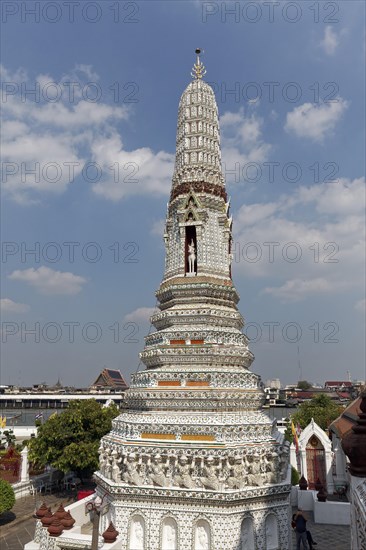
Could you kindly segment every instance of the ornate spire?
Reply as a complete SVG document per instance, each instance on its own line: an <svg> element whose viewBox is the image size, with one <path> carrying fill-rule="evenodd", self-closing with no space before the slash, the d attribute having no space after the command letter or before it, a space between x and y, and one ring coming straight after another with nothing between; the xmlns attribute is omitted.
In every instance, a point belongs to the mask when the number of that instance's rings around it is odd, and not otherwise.
<svg viewBox="0 0 366 550"><path fill-rule="evenodd" d="M196 49L197 61L193 68L192 75L193 79L185 89L180 99L178 115L175 168L173 178L173 191L176 192L178 187L182 184L198 182L205 182L213 188L217 185L224 189L224 179L221 167L221 155L218 110L214 92L211 86L202 79L206 71L200 60L201 49Z"/></svg>
<svg viewBox="0 0 366 550"><path fill-rule="evenodd" d="M196 62L193 67L192 70L191 74L192 78L196 79L202 79L205 74L206 74L206 70L204 66L201 62L200 59L201 50L202 49L198 48L194 51L197 55L197 59Z"/></svg>

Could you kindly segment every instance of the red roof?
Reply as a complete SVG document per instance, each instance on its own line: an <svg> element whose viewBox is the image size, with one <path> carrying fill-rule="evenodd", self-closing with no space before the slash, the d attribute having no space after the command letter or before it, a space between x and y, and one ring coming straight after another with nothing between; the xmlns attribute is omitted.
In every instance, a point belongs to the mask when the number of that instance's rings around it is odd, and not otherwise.
<svg viewBox="0 0 366 550"><path fill-rule="evenodd" d="M352 382L348 381L326 381L325 384L325 386L343 386L350 387L352 386Z"/></svg>
<svg viewBox="0 0 366 550"><path fill-rule="evenodd" d="M298 392L294 392L293 396L299 398L304 398L302 399L308 398L310 398L309 399L313 397L314 393L313 391L296 391Z"/></svg>
<svg viewBox="0 0 366 550"><path fill-rule="evenodd" d="M349 399L350 398L350 394L348 392L344 392L336 391L337 395L341 398L345 398Z"/></svg>
<svg viewBox="0 0 366 550"><path fill-rule="evenodd" d="M104 368L99 375L92 386L111 387L115 388L119 388L123 390L127 389L128 387L120 371L106 368Z"/></svg>

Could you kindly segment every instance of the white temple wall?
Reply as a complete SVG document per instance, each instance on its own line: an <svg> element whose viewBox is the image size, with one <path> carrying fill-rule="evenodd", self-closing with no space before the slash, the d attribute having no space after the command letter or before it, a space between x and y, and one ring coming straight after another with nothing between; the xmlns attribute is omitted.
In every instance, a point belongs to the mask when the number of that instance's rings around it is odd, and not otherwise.
<svg viewBox="0 0 366 550"><path fill-rule="evenodd" d="M288 500L269 505L265 502L246 503L246 511L237 507L229 511L222 508L206 506L204 513L202 505L190 505L166 503L150 505L124 502L122 506L113 505L111 511L103 520L105 527L112 520L126 545L122 546L122 550L207 550L249 550L252 545L253 550L286 549L291 548L290 537L290 518ZM174 529L164 529L165 525L176 526L176 542L171 542L172 548L168 548L167 541L168 535L171 541L175 540ZM248 527L251 521L253 526L253 534ZM139 524L137 537L135 524Z"/></svg>

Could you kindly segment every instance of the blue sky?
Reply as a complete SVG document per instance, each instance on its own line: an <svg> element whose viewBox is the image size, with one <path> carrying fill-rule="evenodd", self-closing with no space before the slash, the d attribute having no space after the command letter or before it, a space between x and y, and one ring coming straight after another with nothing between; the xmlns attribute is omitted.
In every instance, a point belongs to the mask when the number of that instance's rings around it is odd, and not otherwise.
<svg viewBox="0 0 366 550"><path fill-rule="evenodd" d="M3 118L2 171L2 384L54 383L60 377L64 384L88 386L104 366L121 369L126 378L139 367L138 352L142 350L164 265L163 226L174 163L178 99L189 81L196 46L203 48L208 81L215 89L221 120L222 156L232 208L235 240L233 274L256 360L251 368L266 380L279 377L286 384L299 378L299 357L303 378L321 383L328 379L365 379L364 176L364 69L365 61L364 2L111 2L2 2L2 114Z"/></svg>

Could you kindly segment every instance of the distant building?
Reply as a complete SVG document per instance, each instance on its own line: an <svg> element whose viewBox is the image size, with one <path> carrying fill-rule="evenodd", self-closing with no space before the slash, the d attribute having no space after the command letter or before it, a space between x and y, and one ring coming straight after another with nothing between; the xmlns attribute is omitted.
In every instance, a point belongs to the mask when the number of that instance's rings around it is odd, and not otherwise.
<svg viewBox="0 0 366 550"><path fill-rule="evenodd" d="M123 391L129 388L125 381L120 371L121 370L116 370L104 368L98 376L94 383L91 386L92 389L99 390L99 389L104 390L108 389L113 390Z"/></svg>
<svg viewBox="0 0 366 550"><path fill-rule="evenodd" d="M347 389L352 390L353 386L352 382L348 381L326 381L324 385L324 386L327 390L334 391L343 391Z"/></svg>

